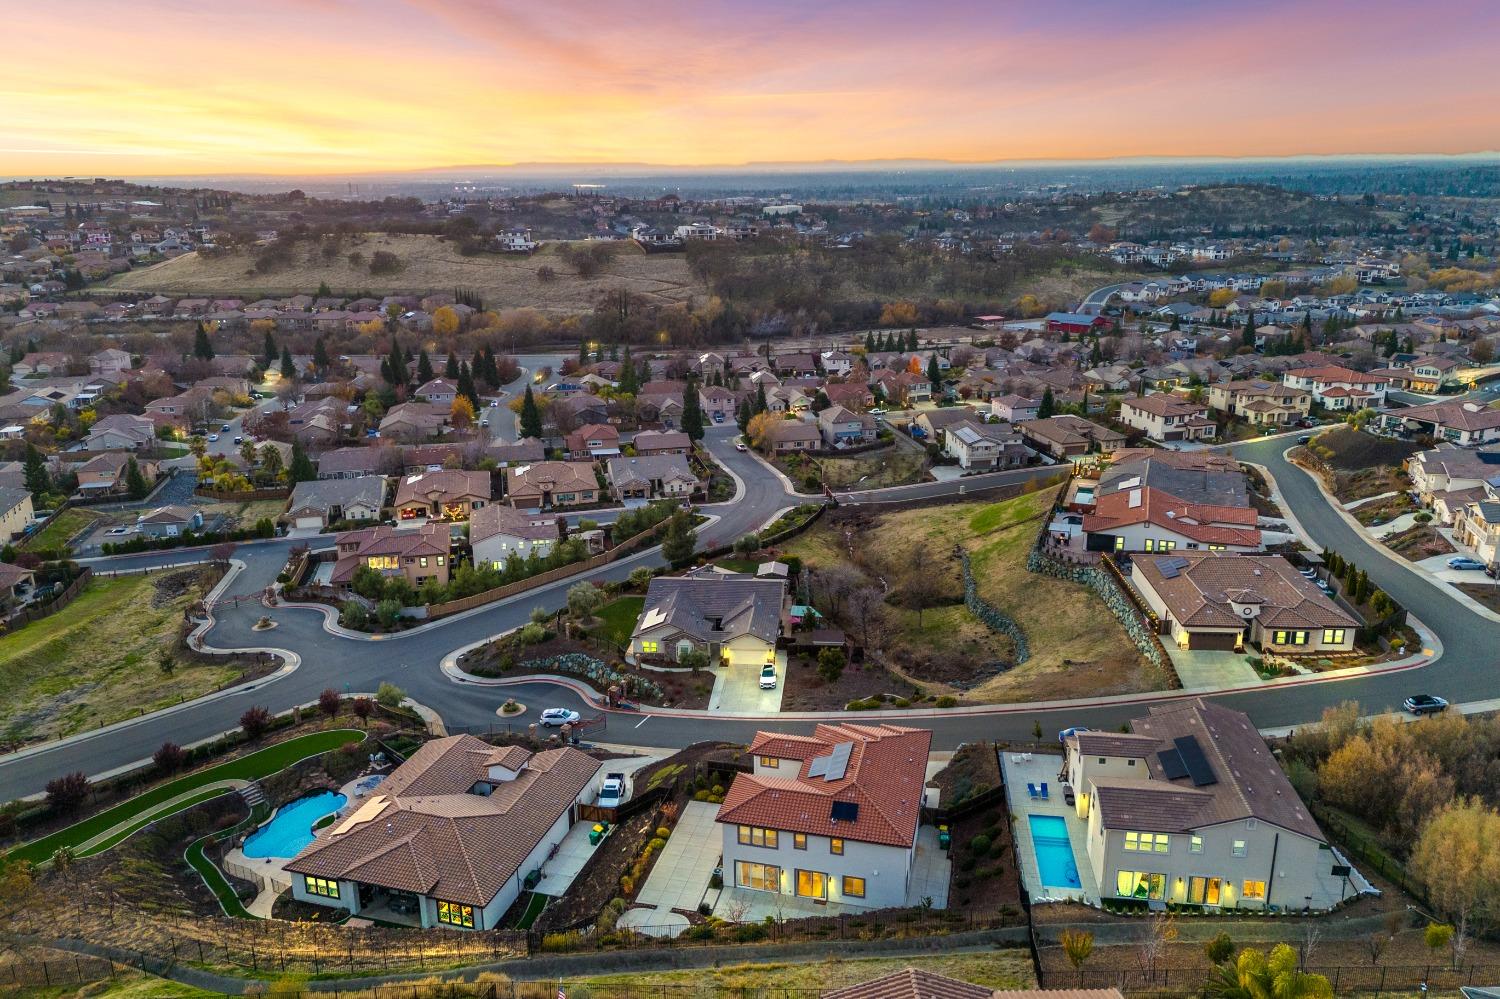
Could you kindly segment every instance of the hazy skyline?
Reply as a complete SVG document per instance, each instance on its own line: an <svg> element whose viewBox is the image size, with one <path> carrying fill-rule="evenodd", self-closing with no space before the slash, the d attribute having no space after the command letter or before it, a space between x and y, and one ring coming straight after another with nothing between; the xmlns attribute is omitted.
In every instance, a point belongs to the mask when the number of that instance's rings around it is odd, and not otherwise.
<svg viewBox="0 0 1500 999"><path fill-rule="evenodd" d="M180 0L59 0L8 13L13 48L0 63L0 175L350 172L471 164L631 162L681 166L869 159L997 160L1466 153L1500 148L1500 112L1484 99L1483 58L1500 34L1500 5L1472 0L1440 0L1424 5L1334 0L1070 0L1058 4L935 0L925 3L647 0L627 6L588 0L540 5L488 0L249 0L226 10Z"/></svg>

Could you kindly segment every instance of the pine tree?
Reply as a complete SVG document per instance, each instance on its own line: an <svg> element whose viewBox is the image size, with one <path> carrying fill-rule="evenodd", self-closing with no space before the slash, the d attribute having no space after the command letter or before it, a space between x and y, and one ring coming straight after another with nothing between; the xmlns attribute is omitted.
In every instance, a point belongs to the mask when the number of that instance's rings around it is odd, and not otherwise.
<svg viewBox="0 0 1500 999"><path fill-rule="evenodd" d="M766 396L764 379L757 383L758 384L753 409L753 414L758 414L766 412L768 408L768 401Z"/></svg>
<svg viewBox="0 0 1500 999"><path fill-rule="evenodd" d="M484 381L484 371L483 354L482 349L476 349L469 363L469 372L472 384L480 381Z"/></svg>
<svg viewBox="0 0 1500 999"><path fill-rule="evenodd" d="M195 335L193 353L195 358L206 361L212 360L215 355L205 326L199 322Z"/></svg>
<svg viewBox="0 0 1500 999"><path fill-rule="evenodd" d="M618 380L618 391L623 394L633 396L639 393L639 383L637 371L631 355L630 347L627 343L624 349Z"/></svg>
<svg viewBox="0 0 1500 999"><path fill-rule="evenodd" d="M532 387L528 384L525 391L521 413L520 428L521 436L540 439L543 435L543 428L540 410L533 394Z"/></svg>
<svg viewBox="0 0 1500 999"><path fill-rule="evenodd" d="M698 387L696 379L689 377L683 392L683 411L681 421L681 428L693 442L701 441L704 434L704 416L699 397Z"/></svg>
<svg viewBox="0 0 1500 999"><path fill-rule="evenodd" d="M471 370L467 364L461 364L457 385L457 394L467 399L477 412L480 404L473 380Z"/></svg>
<svg viewBox="0 0 1500 999"><path fill-rule="evenodd" d="M873 331L867 331L864 341L865 350L867 354L875 352L875 341Z"/></svg>
<svg viewBox="0 0 1500 999"><path fill-rule="evenodd" d="M279 352L274 341L271 331L267 329L264 336L263 349L264 367L268 369L275 363L279 355Z"/></svg>
<svg viewBox="0 0 1500 999"><path fill-rule="evenodd" d="M331 359L324 340L320 335L315 341L313 353L313 364L320 375L327 373L331 368Z"/></svg>
<svg viewBox="0 0 1500 999"><path fill-rule="evenodd" d="M580 344L578 358L578 363L580 367L588 366L589 361L589 354L588 343L586 339L581 339Z"/></svg>
<svg viewBox="0 0 1500 999"><path fill-rule="evenodd" d="M1037 414L1037 419L1044 419L1054 416L1056 411L1056 405L1054 396L1051 387L1047 386L1039 403Z"/></svg>
<svg viewBox="0 0 1500 999"><path fill-rule="evenodd" d="M935 351L929 358L926 374L934 394L940 393L942 385L942 376Z"/></svg>
<svg viewBox="0 0 1500 999"><path fill-rule="evenodd" d="M389 383L393 385L405 385L409 383L410 379L405 357L401 349L397 338L393 338L391 350L388 357L389 367Z"/></svg>
<svg viewBox="0 0 1500 999"><path fill-rule="evenodd" d="M917 331L913 329L909 331L907 338L907 349L910 351L917 351L919 344Z"/></svg>
<svg viewBox="0 0 1500 999"><path fill-rule="evenodd" d="M40 497L50 492L52 488L51 478L42 452L34 444L27 444L23 465L23 479L25 487L34 497Z"/></svg>
<svg viewBox="0 0 1500 999"><path fill-rule="evenodd" d="M456 381L458 374L458 362L456 352L449 350L444 371L444 377L450 380Z"/></svg>
<svg viewBox="0 0 1500 999"><path fill-rule="evenodd" d="M1094 341L1091 349L1089 362L1091 367L1098 368L1102 362L1102 353L1099 341L1096 337Z"/></svg>
<svg viewBox="0 0 1500 999"><path fill-rule="evenodd" d="M754 414L752 410L751 401L747 396L741 399L737 412L737 425L742 433L747 431L750 420Z"/></svg>
<svg viewBox="0 0 1500 999"><path fill-rule="evenodd" d="M424 385L433 380L434 376L434 371L427 351L423 348L419 353L418 360L418 367L417 380L419 384Z"/></svg>
<svg viewBox="0 0 1500 999"><path fill-rule="evenodd" d="M288 347L284 345L282 349L280 360L280 373L282 378L289 380L294 379L297 373L293 359Z"/></svg>
<svg viewBox="0 0 1500 999"><path fill-rule="evenodd" d="M678 510L669 520L662 538L662 554L673 567L683 567L693 560L697 545L697 536L687 511Z"/></svg>
<svg viewBox="0 0 1500 999"><path fill-rule="evenodd" d="M288 480L293 484L303 482L316 480L317 471L299 441L293 440L291 458L287 471Z"/></svg>
<svg viewBox="0 0 1500 999"><path fill-rule="evenodd" d="M1256 335L1254 323L1254 315L1253 310L1247 315L1246 322L1241 337L1241 345L1244 347L1254 348L1256 339Z"/></svg>
<svg viewBox="0 0 1500 999"><path fill-rule="evenodd" d="M125 474L125 481L127 492L132 499L139 500L144 498L150 493L150 485L146 480L137 462L136 458L132 456L128 459Z"/></svg>

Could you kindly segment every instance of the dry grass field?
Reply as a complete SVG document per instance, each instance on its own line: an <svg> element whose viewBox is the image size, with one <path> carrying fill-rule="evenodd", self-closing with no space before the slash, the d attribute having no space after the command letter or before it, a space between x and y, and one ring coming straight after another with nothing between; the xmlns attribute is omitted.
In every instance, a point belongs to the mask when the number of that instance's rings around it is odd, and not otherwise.
<svg viewBox="0 0 1500 999"><path fill-rule="evenodd" d="M264 273L255 272L255 250L243 250L209 258L193 253L113 277L101 287L116 290L183 295L256 297L314 293L324 281L337 294L418 294L462 288L476 291L492 309L529 307L559 315L586 311L602 291L623 286L657 303L682 302L707 290L691 276L683 254L646 254L633 244L621 244L595 277L583 279L558 255L559 244L547 244L534 256L462 255L455 244L435 236L370 233L346 243L340 254L328 260L311 241L294 249L292 264ZM367 264L351 264L349 254L360 253L366 262L381 249L395 254L405 265L399 273L380 276L370 275ZM550 266L556 276L550 282L537 275L542 266Z"/></svg>

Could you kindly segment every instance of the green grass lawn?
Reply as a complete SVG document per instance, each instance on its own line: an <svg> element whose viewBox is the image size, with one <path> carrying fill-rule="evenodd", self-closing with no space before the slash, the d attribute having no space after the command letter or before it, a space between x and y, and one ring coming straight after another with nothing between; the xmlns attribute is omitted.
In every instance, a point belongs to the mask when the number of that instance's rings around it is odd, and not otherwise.
<svg viewBox="0 0 1500 999"><path fill-rule="evenodd" d="M45 528L26 540L22 547L29 550L41 550L63 547L69 539L84 529L101 519L98 515L81 508L69 508L51 520Z"/></svg>
<svg viewBox="0 0 1500 999"><path fill-rule="evenodd" d="M160 811L148 812L130 825L91 847L78 851L78 857L93 856L111 849L144 827L162 818L188 809L198 804L235 792L225 789L215 789L206 791L189 797Z"/></svg>
<svg viewBox="0 0 1500 999"><path fill-rule="evenodd" d="M205 856L203 850L205 840L200 840L193 843L185 853L186 860L202 878L215 895L227 915L243 919L256 919L246 910L234 890L218 867Z"/></svg>
<svg viewBox="0 0 1500 999"><path fill-rule="evenodd" d="M754 559L724 558L713 562L717 566L732 572L753 574L758 568L761 563Z"/></svg>
<svg viewBox="0 0 1500 999"><path fill-rule="evenodd" d="M622 648L629 642L631 634L644 605L644 596L624 596L607 603L596 612L596 616L602 622L590 631L593 635Z"/></svg>
<svg viewBox="0 0 1500 999"><path fill-rule="evenodd" d="M154 806L209 783L230 779L256 780L277 772L299 760L331 750L347 743L362 741L366 735L362 730L338 729L311 733L181 777L161 785L77 823L12 850L8 855L10 859L22 859L37 863L49 858L60 846L74 847Z"/></svg>
<svg viewBox="0 0 1500 999"><path fill-rule="evenodd" d="M529 929L535 920L540 914L547 903L549 897L538 893L531 893L525 909L517 923L517 928L524 930Z"/></svg>
<svg viewBox="0 0 1500 999"><path fill-rule="evenodd" d="M66 736L152 711L213 691L241 674L230 664L176 662L171 673L162 670L160 655L175 648L184 610L202 594L197 583L158 594L158 581L183 574L179 571L145 576L95 577L74 601L57 613L24 626L0 638L0 714L7 737L20 740Z"/></svg>

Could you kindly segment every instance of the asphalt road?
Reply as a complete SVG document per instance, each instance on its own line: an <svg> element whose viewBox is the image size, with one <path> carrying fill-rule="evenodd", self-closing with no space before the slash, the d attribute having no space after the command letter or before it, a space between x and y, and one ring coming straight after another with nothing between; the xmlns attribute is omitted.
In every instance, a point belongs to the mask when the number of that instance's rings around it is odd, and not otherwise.
<svg viewBox="0 0 1500 999"><path fill-rule="evenodd" d="M250 630L264 610L256 601L219 605L209 641L217 647L244 648L268 644L294 650L303 658L299 670L258 687L152 715L82 740L29 750L0 760L0 800L37 793L52 776L74 770L98 774L145 759L166 739L186 744L234 728L243 710L257 704L278 710L314 701L323 689L369 692L388 680L440 713L450 726L498 725L497 708L511 696L530 706L528 712L511 723L525 726L543 706L583 707L576 695L554 686L492 688L452 683L437 667L448 652L524 624L532 607L562 607L572 578L434 625L371 643L325 632L321 612L285 607L269 612L279 626L269 633ZM1393 707L1418 688L1462 701L1500 696L1500 682L1493 664L1500 626L1464 607L1423 576L1380 555L1329 506L1308 474L1284 461L1281 453L1291 442L1283 437L1236 445L1237 456L1269 467L1287 504L1313 539L1357 561L1370 577L1433 630L1445 646L1443 658L1421 671L1270 688L1215 698L1246 712L1261 727L1299 725L1316 719L1325 707L1353 698L1369 710ZM938 749L983 738L1032 738L1034 724L1049 734L1074 724L1110 729L1145 710L1143 702L1105 706L998 705L984 712L905 717L933 729ZM711 451L743 482L743 493L734 501L701 508L719 519L700 531L702 548L723 544L762 526L777 510L807 498L788 495L781 480L751 456L732 448L733 428L713 428L706 439ZM611 713L605 732L590 733L599 741L672 748L709 738L745 741L758 729L807 732L814 722L780 719L693 718L651 713ZM281 569L289 541L243 544L236 553L248 566L232 582L225 595L253 597ZM842 496L843 502L876 502L937 497L1023 479L1038 469ZM613 563L592 578L622 580L636 566L661 564L655 549ZM166 552L121 559L120 566L135 568L184 561L187 553Z"/></svg>

